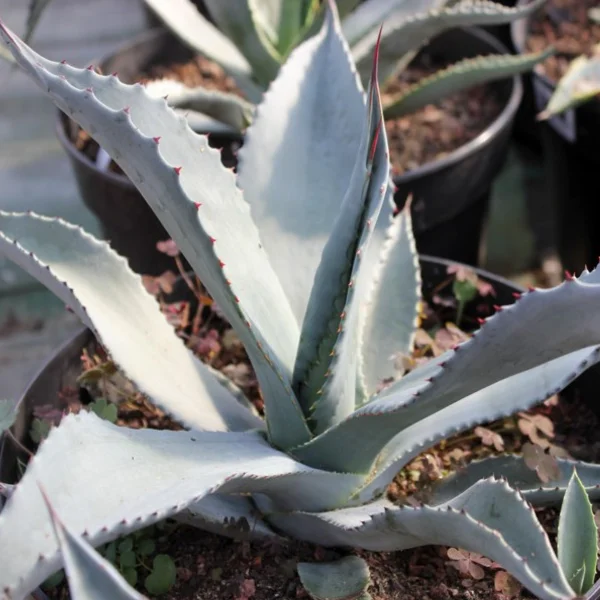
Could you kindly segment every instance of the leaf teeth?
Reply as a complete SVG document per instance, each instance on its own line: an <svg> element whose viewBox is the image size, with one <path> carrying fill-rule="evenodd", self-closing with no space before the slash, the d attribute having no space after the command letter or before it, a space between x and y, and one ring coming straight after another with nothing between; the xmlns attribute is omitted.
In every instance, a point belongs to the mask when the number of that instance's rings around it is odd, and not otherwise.
<svg viewBox="0 0 600 600"><path fill-rule="evenodd" d="M202 203L198 202L194 202L194 205L196 209L199 209L202 205Z"/></svg>
<svg viewBox="0 0 600 600"><path fill-rule="evenodd" d="M178 167L174 167L174 170L177 175L181 175L180 174L182 170L182 167L180 166Z"/></svg>
<svg viewBox="0 0 600 600"><path fill-rule="evenodd" d="M565 270L565 279L568 281L573 281L574 279L574 275L572 274L567 270Z"/></svg>
<svg viewBox="0 0 600 600"><path fill-rule="evenodd" d="M155 136L157 137L153 137L152 140L158 145L161 139L161 136Z"/></svg>

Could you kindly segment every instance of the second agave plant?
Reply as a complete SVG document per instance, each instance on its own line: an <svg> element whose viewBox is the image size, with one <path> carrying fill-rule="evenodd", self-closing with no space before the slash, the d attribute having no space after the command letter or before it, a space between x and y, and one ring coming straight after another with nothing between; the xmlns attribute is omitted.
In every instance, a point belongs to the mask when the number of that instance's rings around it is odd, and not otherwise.
<svg viewBox="0 0 600 600"><path fill-rule="evenodd" d="M425 449L474 425L524 411L554 395L600 358L600 271L586 272L551 290L534 290L497 312L474 336L402 377L391 357L412 351L419 312L419 271L408 210L394 219L388 145L375 69L365 95L332 4L320 31L293 51L257 110L245 142L238 176L222 167L218 153L161 99L152 98L144 87L43 58L0 23L1 38L25 72L66 113L94 135L141 191L243 342L261 387L265 418L258 416L231 383L213 373L182 344L139 279L107 244L62 221L36 215L0 213L0 250L48 286L91 328L125 374L154 403L184 427L178 431L119 428L86 411L65 417L44 441L16 488L3 487L8 499L0 515L0 594L19 600L64 564L75 597L140 597L91 548L172 516L230 536L229 523L247 520L254 535L275 538L282 535L320 545L389 551L439 543L486 555L506 569L542 600L574 600L578 590L556 555L530 504L561 502L575 465L584 489L594 500L599 495L600 466L557 459L555 478L545 484L520 455L498 456L473 463L438 482L426 505L390 503L385 491L395 474ZM352 559L329 566L299 566L301 581L318 596L360 597L368 580L363 563ZM331 574L323 587L323 569ZM302 203L287 192L301 193Z"/></svg>

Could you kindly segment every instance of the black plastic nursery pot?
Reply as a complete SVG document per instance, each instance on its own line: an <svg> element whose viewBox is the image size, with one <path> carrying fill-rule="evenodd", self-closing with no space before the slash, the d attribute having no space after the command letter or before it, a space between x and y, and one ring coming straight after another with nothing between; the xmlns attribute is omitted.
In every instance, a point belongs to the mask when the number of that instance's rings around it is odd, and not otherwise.
<svg viewBox="0 0 600 600"><path fill-rule="evenodd" d="M522 84L519 76L489 84L504 107L498 117L475 138L443 158L429 163L394 178L398 190L394 198L398 206L402 207L409 195L413 196L412 211L413 225L418 251L423 254L438 256L472 265L476 264L493 181L503 165L507 155L514 119L522 97ZM484 54L507 53L507 48L492 35L478 28L451 30L434 39L427 47L428 54L452 62Z"/></svg>
<svg viewBox="0 0 600 600"><path fill-rule="evenodd" d="M90 329L83 328L68 341L58 348L34 377L21 397L18 418L12 430L14 436L24 447L33 448L29 433L32 425L34 408L45 406L63 411L66 407L60 396L61 391L67 389L78 389L80 396L84 393L76 381L81 372L81 356L85 348L91 353L98 346ZM495 296L482 297L468 305L464 315L474 317L486 317L494 312L493 304L511 304L514 300L513 293L524 291L520 287L509 281L478 269L474 269L479 276L493 285ZM448 266L457 263L432 257L421 256L422 286L424 297L429 299L434 292L443 297L452 295L450 284L438 292L437 287L450 277L447 272ZM26 464L29 456L6 436L0 439L0 482L12 483L18 480L20 471L19 462ZM193 302L194 296L181 278L175 283L173 293L166 299L170 302L183 300Z"/></svg>
<svg viewBox="0 0 600 600"><path fill-rule="evenodd" d="M600 204L598 200L597 171L600 167L600 150L597 145L600 134L600 100L594 99L564 114L543 122L536 121L536 117L545 107L556 87L555 82L535 71L525 79L525 94L519 124L527 139L538 145L543 155L548 202L558 210L560 256L566 269L580 271L584 264L595 265L600 254ZM531 17L514 22L511 27L513 45L518 52L525 52ZM518 5L527 4L528 0L519 0Z"/></svg>
<svg viewBox="0 0 600 600"><path fill-rule="evenodd" d="M161 223L127 176L101 167L76 147L75 142L78 126L59 110L57 126L58 137L66 151L75 174L79 191L84 203L100 221L104 236L116 251L127 258L132 269L140 274L157 275L172 267L172 259L156 250L156 243L169 237ZM132 42L100 61L99 65L103 73L117 72L120 80L127 83L134 83L140 75L153 66L187 62L193 57L193 53L162 28L143 33ZM211 135L209 141L211 146L222 149L222 161L230 166L236 164L235 154L243 142L241 136Z"/></svg>

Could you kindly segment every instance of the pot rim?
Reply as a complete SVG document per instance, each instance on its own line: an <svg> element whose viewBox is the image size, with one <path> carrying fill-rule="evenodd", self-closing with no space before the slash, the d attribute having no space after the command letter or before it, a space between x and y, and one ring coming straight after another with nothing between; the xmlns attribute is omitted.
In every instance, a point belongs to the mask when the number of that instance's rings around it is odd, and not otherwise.
<svg viewBox="0 0 600 600"><path fill-rule="evenodd" d="M493 122L481 132L472 140L456 149L443 158L426 163L401 175L392 177L396 184L405 184L450 167L464 160L477 152L483 147L493 142L497 135L511 123L519 107L523 94L523 87L520 75L514 75L512 79L512 87L510 95L503 109ZM82 163L88 168L105 177L114 184L127 189L137 189L127 176L100 169L90 158L76 148L65 131L69 117L57 108L57 135L62 145L71 156ZM123 54L140 44L145 43L158 37L173 35L163 26L151 29L136 36L130 41L104 56L97 63L102 65L119 54ZM509 49L492 35L478 27L460 27L453 30L462 32L487 44L494 53L505 54L509 53Z"/></svg>

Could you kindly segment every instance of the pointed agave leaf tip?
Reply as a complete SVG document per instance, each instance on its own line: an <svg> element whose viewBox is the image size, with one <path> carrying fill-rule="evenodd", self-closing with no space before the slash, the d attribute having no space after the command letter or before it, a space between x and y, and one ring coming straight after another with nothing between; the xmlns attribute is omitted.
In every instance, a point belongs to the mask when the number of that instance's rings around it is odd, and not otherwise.
<svg viewBox="0 0 600 600"><path fill-rule="evenodd" d="M378 70L380 49L382 33L383 28L383 24L379 27L378 37L375 46L374 50L373 59L372 73L371 78L371 85L374 87L378 84Z"/></svg>

